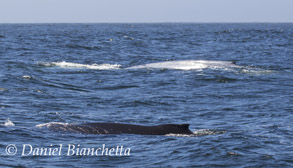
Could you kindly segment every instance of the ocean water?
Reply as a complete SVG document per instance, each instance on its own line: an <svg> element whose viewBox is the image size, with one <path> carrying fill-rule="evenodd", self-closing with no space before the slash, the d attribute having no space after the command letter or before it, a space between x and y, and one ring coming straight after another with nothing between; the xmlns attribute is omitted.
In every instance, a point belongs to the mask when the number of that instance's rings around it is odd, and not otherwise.
<svg viewBox="0 0 293 168"><path fill-rule="evenodd" d="M0 167L181 167L293 167L293 24L173 24L0 24ZM194 132L194 136L180 135L152 136L148 135L94 135L54 131L37 127L41 125L51 124L57 122L62 124L73 123L109 122L144 125L175 124L190 124L190 129ZM123 153L91 155L83 152L78 153L77 148L84 152L86 148L97 149L105 147L109 150L120 148ZM39 152L47 148L47 153Z"/></svg>

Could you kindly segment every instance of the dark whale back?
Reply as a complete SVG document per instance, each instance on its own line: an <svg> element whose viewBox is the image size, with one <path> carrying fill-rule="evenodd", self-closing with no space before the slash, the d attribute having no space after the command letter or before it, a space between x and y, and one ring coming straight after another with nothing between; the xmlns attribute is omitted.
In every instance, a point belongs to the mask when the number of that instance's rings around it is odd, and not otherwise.
<svg viewBox="0 0 293 168"><path fill-rule="evenodd" d="M189 124L168 124L153 126L145 126L128 124L110 123L88 123L86 124L82 124L78 125L72 124L55 124L50 126L49 128L51 129L65 131L76 132L88 134L131 134L150 135L156 135L177 134L194 134L189 129Z"/></svg>

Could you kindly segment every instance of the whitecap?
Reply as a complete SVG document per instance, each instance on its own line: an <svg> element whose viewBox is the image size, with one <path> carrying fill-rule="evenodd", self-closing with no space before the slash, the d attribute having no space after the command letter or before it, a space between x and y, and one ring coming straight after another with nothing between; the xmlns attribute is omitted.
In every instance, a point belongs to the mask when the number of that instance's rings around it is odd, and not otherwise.
<svg viewBox="0 0 293 168"><path fill-rule="evenodd" d="M122 36L126 39L134 40L134 38L129 36Z"/></svg>
<svg viewBox="0 0 293 168"><path fill-rule="evenodd" d="M3 126L10 127L11 126L15 126L15 124L9 119L7 119L4 124L0 124Z"/></svg>
<svg viewBox="0 0 293 168"><path fill-rule="evenodd" d="M28 75L21 76L25 79L31 79L32 77Z"/></svg>

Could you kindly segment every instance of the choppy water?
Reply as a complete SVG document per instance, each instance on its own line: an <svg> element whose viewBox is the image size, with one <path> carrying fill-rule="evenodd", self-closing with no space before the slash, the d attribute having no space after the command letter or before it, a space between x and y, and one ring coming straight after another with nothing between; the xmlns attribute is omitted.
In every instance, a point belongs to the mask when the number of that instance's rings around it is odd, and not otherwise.
<svg viewBox="0 0 293 168"><path fill-rule="evenodd" d="M9 167L144 167L293 167L293 133L292 129L293 95L293 24L0 24L0 167ZM58 132L35 127L39 125L53 122L66 123L112 122L147 125L170 124L190 124L190 129L198 136L171 135L163 136L121 135L92 135ZM100 148L103 144L110 148L120 145L131 149L130 156L66 156L66 149L69 144L89 148ZM31 144L34 148L63 146L60 156L22 156L23 144ZM7 155L6 146L13 143L18 150L14 156ZM13 148L7 152L14 152Z"/></svg>

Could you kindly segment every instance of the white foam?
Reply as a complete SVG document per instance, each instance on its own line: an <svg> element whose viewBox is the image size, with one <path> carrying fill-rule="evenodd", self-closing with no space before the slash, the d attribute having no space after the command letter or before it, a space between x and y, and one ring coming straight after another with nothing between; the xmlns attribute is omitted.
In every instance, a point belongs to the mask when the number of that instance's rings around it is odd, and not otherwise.
<svg viewBox="0 0 293 168"><path fill-rule="evenodd" d="M198 135L196 136L211 135L222 134L226 132L226 131L215 130L207 129L200 129L192 132L194 133L192 134Z"/></svg>
<svg viewBox="0 0 293 168"><path fill-rule="evenodd" d="M48 128L52 126L60 125L67 126L68 124L69 123L55 122L48 122L50 123L45 123L36 125L37 128L41 128L45 127Z"/></svg>
<svg viewBox="0 0 293 168"><path fill-rule="evenodd" d="M199 60L186 60L184 61L169 61L154 63L147 64L130 67L127 69L140 69L144 68L151 69L167 69L186 70L194 70L211 69L225 69L238 68L242 67L240 66L235 65L232 61L219 61Z"/></svg>
<svg viewBox="0 0 293 168"><path fill-rule="evenodd" d="M44 66L55 66L63 68L76 68L81 69L79 68L91 69L100 70L104 70L119 69L121 65L117 64L90 64L92 65L88 64L82 64L69 62L61 61L63 62L58 62L44 63L40 63Z"/></svg>
<svg viewBox="0 0 293 168"><path fill-rule="evenodd" d="M254 68L248 67L246 68L241 70L240 72L245 74L254 75L263 75L275 73L277 72L273 70L266 70L258 68Z"/></svg>
<svg viewBox="0 0 293 168"><path fill-rule="evenodd" d="M129 36L123 36L124 38L134 40L134 38Z"/></svg>
<svg viewBox="0 0 293 168"><path fill-rule="evenodd" d="M192 134L167 134L164 136L177 137L193 137L198 135Z"/></svg>
<svg viewBox="0 0 293 168"><path fill-rule="evenodd" d="M28 75L21 76L25 79L31 79L32 77Z"/></svg>
<svg viewBox="0 0 293 168"><path fill-rule="evenodd" d="M3 126L10 127L11 126L15 126L15 124L9 119L7 119L4 124L0 124Z"/></svg>
<svg viewBox="0 0 293 168"><path fill-rule="evenodd" d="M202 129L194 131L193 130L193 134L168 134L164 136L180 137L189 137L200 136L213 135L222 134L226 132L226 131L211 130L209 129Z"/></svg>

